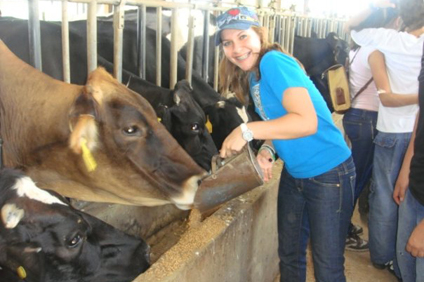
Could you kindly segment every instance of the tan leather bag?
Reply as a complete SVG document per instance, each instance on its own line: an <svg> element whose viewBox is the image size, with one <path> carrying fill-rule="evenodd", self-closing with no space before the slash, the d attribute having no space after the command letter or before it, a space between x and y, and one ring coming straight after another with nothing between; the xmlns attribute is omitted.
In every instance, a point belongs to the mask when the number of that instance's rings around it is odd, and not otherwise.
<svg viewBox="0 0 424 282"><path fill-rule="evenodd" d="M330 96L331 96L331 101L335 112L339 114L344 114L351 106L351 99L349 89L349 85L344 66L340 64L331 67L327 72L327 76Z"/></svg>

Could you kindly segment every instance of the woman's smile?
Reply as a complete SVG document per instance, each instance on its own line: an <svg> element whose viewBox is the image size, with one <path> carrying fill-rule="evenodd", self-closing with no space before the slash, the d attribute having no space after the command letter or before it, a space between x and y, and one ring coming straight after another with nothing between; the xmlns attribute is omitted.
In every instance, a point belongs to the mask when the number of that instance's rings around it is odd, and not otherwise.
<svg viewBox="0 0 424 282"><path fill-rule="evenodd" d="M229 29L223 30L221 34L224 52L227 58L241 69L244 71L249 71L253 69L256 64L259 57L259 53L261 48L261 43L260 39L258 35L253 29L250 28L246 30Z"/></svg>

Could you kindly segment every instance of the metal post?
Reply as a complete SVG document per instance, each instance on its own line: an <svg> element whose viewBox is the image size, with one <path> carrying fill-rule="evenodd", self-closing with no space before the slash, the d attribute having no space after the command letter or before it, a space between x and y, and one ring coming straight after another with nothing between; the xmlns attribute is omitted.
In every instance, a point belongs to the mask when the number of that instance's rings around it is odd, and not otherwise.
<svg viewBox="0 0 424 282"><path fill-rule="evenodd" d="M186 55L186 70L185 77L186 79L189 83L191 86L192 78L193 57L194 47L194 18L192 14L192 10L190 8L189 12L188 33L188 37Z"/></svg>
<svg viewBox="0 0 424 282"><path fill-rule="evenodd" d="M156 84L161 87L161 73L162 69L161 60L162 40L162 7L157 7L157 21L156 42Z"/></svg>
<svg viewBox="0 0 424 282"><path fill-rule="evenodd" d="M202 72L202 76L205 81L208 82L209 76L209 30L210 18L210 14L209 10L205 10L204 13L204 25L203 34L204 34L203 38L202 67L203 65Z"/></svg>
<svg viewBox="0 0 424 282"><path fill-rule="evenodd" d="M178 60L177 51L178 53L177 47L177 43L176 41L178 40L177 35L178 26L177 25L178 13L178 9L173 8L175 9L172 9L171 24L171 40L170 61L170 83L169 88L173 90L177 81L177 58Z"/></svg>
<svg viewBox="0 0 424 282"><path fill-rule="evenodd" d="M97 17L96 13L97 9L97 0L92 0L88 5L87 34L87 54L88 70L89 74L97 68Z"/></svg>
<svg viewBox="0 0 424 282"><path fill-rule="evenodd" d="M63 80L68 83L70 83L70 60L69 39L69 31L68 12L67 14L68 6L68 1L66 0L62 0L62 52L63 74Z"/></svg>
<svg viewBox="0 0 424 282"><path fill-rule="evenodd" d="M114 37L114 67L113 71L114 73L114 77L120 82L122 82L122 69L123 61L122 63L123 43L123 31L125 20L125 12L124 8L125 4L125 0L121 0L120 4L115 7L113 19Z"/></svg>
<svg viewBox="0 0 424 282"><path fill-rule="evenodd" d="M138 60L138 68L139 76L144 79L146 79L146 19L147 15L146 10L146 6L141 4L138 8L138 20L137 24L138 34L137 46Z"/></svg>
<svg viewBox="0 0 424 282"><path fill-rule="evenodd" d="M28 0L29 15L28 26L29 36L30 52L29 57L30 55L30 64L39 70L42 71L41 45L40 32L39 10L38 5L38 0Z"/></svg>

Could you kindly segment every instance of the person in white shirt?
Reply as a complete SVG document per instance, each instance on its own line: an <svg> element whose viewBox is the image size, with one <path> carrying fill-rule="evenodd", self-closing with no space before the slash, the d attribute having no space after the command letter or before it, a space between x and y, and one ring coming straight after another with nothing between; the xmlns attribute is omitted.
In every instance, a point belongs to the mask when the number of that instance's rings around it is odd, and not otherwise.
<svg viewBox="0 0 424 282"><path fill-rule="evenodd" d="M381 103L379 107L377 123L378 133L374 140L375 148L373 163L372 184L370 188L369 204L370 208L369 219L369 244L371 260L374 266L378 268L385 268L392 265L397 278L401 278L396 257L396 238L398 222L398 207L392 196L397 178L411 137L418 108L418 82L417 78L420 71L420 61L422 54L422 45L424 41L424 5L422 0L400 0L398 5L400 16L406 28L406 32L401 32L391 29L373 28L350 32L352 39L360 46L370 46L380 51L385 56L387 71L390 83L387 87L379 89ZM379 7L394 6L388 1L379 1Z"/></svg>
<svg viewBox="0 0 424 282"><path fill-rule="evenodd" d="M351 143L352 156L355 164L357 175L354 198L356 203L364 188L369 186L372 172L372 167L374 152L374 139L377 133L376 127L378 110L380 102L378 96L376 84L383 85L388 83L388 79L385 64L384 55L372 46L367 46L361 47L353 42L349 56L349 82L352 107L343 115L343 128ZM349 28L353 30L361 30L365 28L376 28L383 27L392 28L396 27L399 18L397 10L393 8L379 9L375 11L359 25L354 27ZM354 251L368 251L368 241L360 237L363 232L362 227L351 223L346 241L346 249ZM365 192L368 196L368 188Z"/></svg>

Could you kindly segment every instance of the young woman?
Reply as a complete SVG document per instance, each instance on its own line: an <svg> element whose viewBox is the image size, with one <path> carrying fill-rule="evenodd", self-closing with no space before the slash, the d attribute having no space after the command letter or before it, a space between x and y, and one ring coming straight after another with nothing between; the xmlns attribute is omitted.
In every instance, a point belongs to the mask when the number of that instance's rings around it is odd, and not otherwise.
<svg viewBox="0 0 424 282"><path fill-rule="evenodd" d="M227 157L239 151L252 139L267 140L258 152L257 159L264 173L265 181L270 179L276 152L284 162L279 188L278 203L278 222L280 267L281 281L306 281L306 247L310 236L316 281L346 282L344 271L344 248L348 227L353 209L354 190L356 174L350 151L340 132L333 123L330 111L321 95L296 59L284 52L279 45L268 43L265 29L261 28L256 13L244 7L239 7L228 10L218 18L217 44L222 44L225 55L220 65L221 89L233 91L242 101L249 92L255 104L255 109L263 121L250 122L234 129L225 140L220 151L221 157Z"/></svg>

